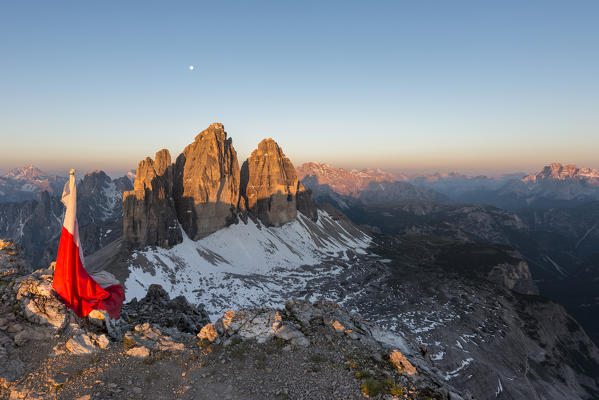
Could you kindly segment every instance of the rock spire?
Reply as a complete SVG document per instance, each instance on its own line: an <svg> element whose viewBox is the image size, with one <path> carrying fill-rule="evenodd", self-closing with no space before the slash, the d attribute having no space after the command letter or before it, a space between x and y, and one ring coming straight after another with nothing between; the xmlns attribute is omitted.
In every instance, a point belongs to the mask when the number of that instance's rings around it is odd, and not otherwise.
<svg viewBox="0 0 599 400"><path fill-rule="evenodd" d="M178 156L175 168L176 173L175 180L175 203L178 217L184 230L191 239L197 240L226 226L235 220L239 195L240 171L236 152L221 123L213 123L205 130L198 134L193 142L185 148L182 154Z"/></svg>
<svg viewBox="0 0 599 400"><path fill-rule="evenodd" d="M149 157L140 162L137 169L134 190L123 192L123 239L128 247L142 247L146 245L169 247L181 242L182 236L176 216L173 198L173 168L168 150L162 149L156 153L154 161Z"/></svg>
<svg viewBox="0 0 599 400"><path fill-rule="evenodd" d="M244 203L249 213L259 218L262 223L268 226L280 226L294 219L297 214L296 194L298 187L298 178L295 168L279 146L273 139L264 139L251 154L247 161L243 164L241 174L241 202Z"/></svg>
<svg viewBox="0 0 599 400"><path fill-rule="evenodd" d="M128 248L141 248L148 245L153 246L170 247L182 241L182 229L193 240L198 240L236 221L239 213L259 219L265 226L280 226L295 219L298 210L313 220L317 219L316 205L309 189L305 189L299 181L294 166L273 139L263 139L240 170L236 152L221 123L214 123L197 135L193 143L187 146L172 164L168 150L160 150L152 161L149 157L139 163L137 170L134 190L125 192L123 198L123 239Z"/></svg>

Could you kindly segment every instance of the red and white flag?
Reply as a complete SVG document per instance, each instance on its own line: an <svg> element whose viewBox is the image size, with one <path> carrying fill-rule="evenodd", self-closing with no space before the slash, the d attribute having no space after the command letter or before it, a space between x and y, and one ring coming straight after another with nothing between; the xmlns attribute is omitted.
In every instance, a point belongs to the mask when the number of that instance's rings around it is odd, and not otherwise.
<svg viewBox="0 0 599 400"><path fill-rule="evenodd" d="M92 277L85 269L83 253L80 241L76 213L77 208L76 187L74 170L71 170L69 180L65 185L62 197L62 201L66 209L53 279L53 288L60 296L68 307L72 309L80 317L85 317L94 309L105 309L113 320L120 318L121 307L125 297L123 288L112 274L104 271Z"/></svg>

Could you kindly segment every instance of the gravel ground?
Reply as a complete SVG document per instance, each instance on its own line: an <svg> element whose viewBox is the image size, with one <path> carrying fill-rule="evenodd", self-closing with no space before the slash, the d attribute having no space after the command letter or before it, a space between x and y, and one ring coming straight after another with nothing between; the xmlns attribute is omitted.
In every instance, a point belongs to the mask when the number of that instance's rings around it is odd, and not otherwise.
<svg viewBox="0 0 599 400"><path fill-rule="evenodd" d="M132 344L125 342L112 342L108 348L89 355L62 354L47 358L53 341L47 341L37 354L31 350L41 342L32 342L27 361L28 370L22 379L0 390L0 398L95 399L360 399L368 396L363 393L363 387L375 398L445 398L439 394L422 387L416 378L398 374L383 354L373 353L372 349L346 336L338 336L324 326L313 328L308 337L311 343L308 347L294 347L277 338L265 342L233 340L229 345L214 344L189 336L183 341L185 348L183 352L156 351L146 358L131 357L125 353ZM409 391L413 383L421 389ZM372 395L378 388L380 395Z"/></svg>

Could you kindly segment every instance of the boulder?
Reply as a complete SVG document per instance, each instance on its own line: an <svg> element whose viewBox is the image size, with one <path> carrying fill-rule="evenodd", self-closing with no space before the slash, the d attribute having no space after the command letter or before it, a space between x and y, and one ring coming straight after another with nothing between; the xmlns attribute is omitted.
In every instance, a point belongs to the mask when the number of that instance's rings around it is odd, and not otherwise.
<svg viewBox="0 0 599 400"><path fill-rule="evenodd" d="M52 283L53 272L50 270L38 270L20 280L15 281L14 288L16 292L16 298L26 319L34 323L51 325L55 330L58 330L66 325L69 319L69 315L68 310L54 291L53 292Z"/></svg>
<svg viewBox="0 0 599 400"><path fill-rule="evenodd" d="M201 340L207 340L211 342L215 340L218 335L218 331L217 333L214 323L211 323L204 326L197 335L197 338Z"/></svg>
<svg viewBox="0 0 599 400"><path fill-rule="evenodd" d="M400 374L404 374L405 373L409 375L414 375L418 373L416 369L405 357L401 352L397 350L393 350L389 356L391 362L395 367Z"/></svg>
<svg viewBox="0 0 599 400"><path fill-rule="evenodd" d="M212 335L224 339L227 344L227 338L236 337L255 340L259 343L263 343L276 337L289 342L293 345L298 346L306 346L310 343L303 333L299 330L289 321L284 321L280 311L273 309L242 309L240 310L229 310L225 312L223 316L215 322L214 326L206 325L198 335L198 338L208 338L211 342L216 339L209 339Z"/></svg>
<svg viewBox="0 0 599 400"><path fill-rule="evenodd" d="M278 338L288 341L293 345L300 346L304 347L309 345L310 342L301 331L289 324L281 325L275 330L274 336Z"/></svg>
<svg viewBox="0 0 599 400"><path fill-rule="evenodd" d="M85 355L90 354L94 352L98 349L90 335L85 333L82 333L67 340L65 344L66 349L71 353L75 355Z"/></svg>
<svg viewBox="0 0 599 400"><path fill-rule="evenodd" d="M171 336L164 334L158 326L147 323L143 323L135 326L134 329L126 334L124 340L128 343L135 344L153 351L162 351L181 352L185 348L183 343L175 342Z"/></svg>
<svg viewBox="0 0 599 400"><path fill-rule="evenodd" d="M144 358L148 357L150 353L149 349L143 346L137 346L126 351L126 354L133 357Z"/></svg>

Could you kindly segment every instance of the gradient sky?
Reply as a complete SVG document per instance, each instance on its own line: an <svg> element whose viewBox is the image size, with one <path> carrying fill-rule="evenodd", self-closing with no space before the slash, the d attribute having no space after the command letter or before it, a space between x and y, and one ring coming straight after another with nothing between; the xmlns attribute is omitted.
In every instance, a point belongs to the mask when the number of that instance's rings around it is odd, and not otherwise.
<svg viewBox="0 0 599 400"><path fill-rule="evenodd" d="M102 169L114 175L136 166L139 160L166 146L175 156L213 121L223 122L242 161L263 137L275 138L295 164L312 160L345 167L379 167L401 171L532 172L553 161L599 167L599 1L524 1L304 2L170 2L13 1L0 2L0 171L32 163L51 172Z"/></svg>

